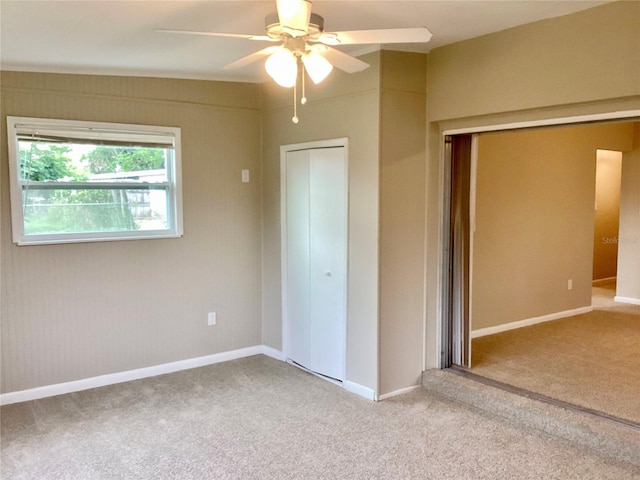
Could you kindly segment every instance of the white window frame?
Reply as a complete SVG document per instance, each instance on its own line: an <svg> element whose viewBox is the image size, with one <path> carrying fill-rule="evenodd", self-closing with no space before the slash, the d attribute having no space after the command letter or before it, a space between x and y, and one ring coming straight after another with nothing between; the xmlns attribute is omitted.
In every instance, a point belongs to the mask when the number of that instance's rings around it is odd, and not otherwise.
<svg viewBox="0 0 640 480"><path fill-rule="evenodd" d="M182 237L183 231L181 168L181 130L177 127L152 126L112 123L7 116L7 123L12 225L13 242L20 246L27 245L111 241L168 238ZM68 135L87 140L125 139L132 141L140 141L141 145L153 141L173 147L173 159L166 164L167 182L149 184L145 183L107 182L39 182L20 180L20 173L18 135L30 132L45 132L49 134ZM165 187L168 196L167 211L168 229L108 232L32 234L27 235L24 231L23 200L23 188L35 187L44 185L51 186L52 184L63 189L70 188L80 189L89 185L93 188L112 188L115 184L120 189L128 187L135 189L144 186Z"/></svg>

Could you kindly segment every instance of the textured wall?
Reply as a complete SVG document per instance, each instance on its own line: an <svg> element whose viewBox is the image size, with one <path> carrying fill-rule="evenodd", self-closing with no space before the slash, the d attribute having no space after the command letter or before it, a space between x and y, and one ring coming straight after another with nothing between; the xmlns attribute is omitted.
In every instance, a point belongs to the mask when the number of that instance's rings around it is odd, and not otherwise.
<svg viewBox="0 0 640 480"><path fill-rule="evenodd" d="M596 149L627 150L632 146L633 124L627 123L486 134L479 137L477 177L476 228L473 239L472 330L484 328L591 305L596 155ZM573 290L567 290L568 279L573 281Z"/></svg>
<svg viewBox="0 0 640 480"><path fill-rule="evenodd" d="M261 243L260 238L261 132L260 93L257 85L175 80L2 72L2 223L1 236L2 392L9 392L149 366L261 344ZM151 240L17 247L11 240L5 115L179 126L182 130L182 160L184 203L184 238ZM218 326L207 327L206 312L218 311ZM251 169L252 183L240 183L240 169Z"/></svg>
<svg viewBox="0 0 640 480"><path fill-rule="evenodd" d="M640 61L638 57L638 47L640 40L640 1L626 2L622 1L564 16L532 23L436 49L431 53L429 78L433 94L429 100L429 115L431 120L438 120L483 115L494 112L514 111L558 105L591 101L600 98L622 98L638 94L640 82Z"/></svg>
<svg viewBox="0 0 640 480"><path fill-rule="evenodd" d="M263 343L280 350L282 341L281 296L280 185L280 146L326 139L348 137L349 190L348 313L346 379L377 391L378 371L378 201L379 151L379 78L380 52L361 57L372 66L360 73L347 74L334 70L324 82L317 86L307 83L307 104L298 108L299 124L292 124L292 92L270 84L264 84L264 112L263 255Z"/></svg>
<svg viewBox="0 0 640 480"><path fill-rule="evenodd" d="M426 133L426 58L423 54L383 51L381 68L380 193L380 353L380 395L420 383L422 369L424 344L421 334L424 321L424 244Z"/></svg>
<svg viewBox="0 0 640 480"><path fill-rule="evenodd" d="M428 58L427 99L428 107L427 220L427 285L426 366L435 368L439 361L439 331L441 224L443 189L442 130L463 128L636 109L640 109L640 2L616 2L566 16L545 20L432 50Z"/></svg>

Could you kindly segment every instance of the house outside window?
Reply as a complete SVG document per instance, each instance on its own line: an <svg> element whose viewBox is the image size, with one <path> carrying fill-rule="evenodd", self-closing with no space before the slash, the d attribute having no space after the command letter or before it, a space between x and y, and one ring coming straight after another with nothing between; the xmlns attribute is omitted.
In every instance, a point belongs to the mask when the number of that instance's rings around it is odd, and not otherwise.
<svg viewBox="0 0 640 480"><path fill-rule="evenodd" d="M180 237L182 233L182 221L180 167L180 128L16 117L7 117L10 176L13 242L21 245Z"/></svg>

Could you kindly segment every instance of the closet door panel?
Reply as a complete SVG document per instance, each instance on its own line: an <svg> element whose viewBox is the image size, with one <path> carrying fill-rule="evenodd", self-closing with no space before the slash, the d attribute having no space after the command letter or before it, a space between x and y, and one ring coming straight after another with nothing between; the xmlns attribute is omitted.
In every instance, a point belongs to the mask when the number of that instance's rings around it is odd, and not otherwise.
<svg viewBox="0 0 640 480"><path fill-rule="evenodd" d="M329 148L310 151L310 236L310 296L311 368L315 371L336 379L343 380L346 322L346 204L344 148Z"/></svg>
<svg viewBox="0 0 640 480"><path fill-rule="evenodd" d="M310 369L310 361L311 341L310 332L310 272L309 268L310 256L309 207L309 151L304 151L288 152L286 171L287 201L286 205L287 225L287 300L286 304L287 312L287 331L288 355L293 361Z"/></svg>
<svg viewBox="0 0 640 480"><path fill-rule="evenodd" d="M346 160L344 148L320 148L288 152L285 158L285 213L286 256L283 260L283 266L286 270L286 287L287 351L288 358L311 371L339 380L344 380L346 340L347 214Z"/></svg>

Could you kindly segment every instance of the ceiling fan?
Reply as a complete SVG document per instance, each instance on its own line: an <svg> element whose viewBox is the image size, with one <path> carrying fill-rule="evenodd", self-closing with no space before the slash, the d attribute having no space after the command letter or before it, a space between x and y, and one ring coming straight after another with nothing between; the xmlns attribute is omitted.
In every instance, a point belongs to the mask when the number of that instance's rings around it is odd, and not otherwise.
<svg viewBox="0 0 640 480"><path fill-rule="evenodd" d="M332 47L341 45L401 43L427 43L433 35L424 27L344 31L340 32L324 32L324 18L311 12L311 0L276 0L277 12L267 16L265 20L266 35L256 35L168 29L158 29L159 32L236 38L276 43L280 44L267 47L226 65L225 69L241 68L268 56L264 68L277 84L287 88L294 87L294 115L291 121L298 123L296 112L296 89L299 75L301 71L302 87L301 104L307 103L304 91L305 71L315 84L322 82L335 67L348 73L355 73L367 68L369 64Z"/></svg>

